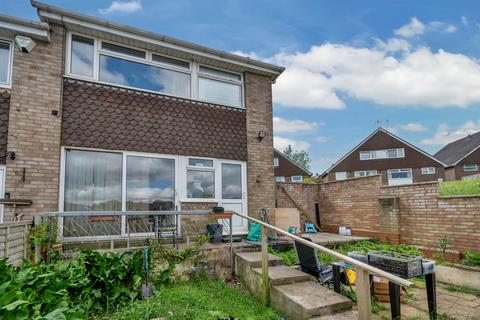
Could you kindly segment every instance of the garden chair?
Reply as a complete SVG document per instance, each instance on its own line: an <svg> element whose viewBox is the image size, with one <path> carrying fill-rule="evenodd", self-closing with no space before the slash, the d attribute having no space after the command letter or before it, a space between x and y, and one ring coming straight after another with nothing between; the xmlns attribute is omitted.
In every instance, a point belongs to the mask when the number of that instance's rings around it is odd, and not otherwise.
<svg viewBox="0 0 480 320"><path fill-rule="evenodd" d="M300 266L301 271L309 274L315 277L319 283L323 284L332 282L333 276L332 267L321 263L314 249L304 244L294 240L294 246L297 257L298 262ZM302 238L304 239L312 242L312 240L308 238Z"/></svg>

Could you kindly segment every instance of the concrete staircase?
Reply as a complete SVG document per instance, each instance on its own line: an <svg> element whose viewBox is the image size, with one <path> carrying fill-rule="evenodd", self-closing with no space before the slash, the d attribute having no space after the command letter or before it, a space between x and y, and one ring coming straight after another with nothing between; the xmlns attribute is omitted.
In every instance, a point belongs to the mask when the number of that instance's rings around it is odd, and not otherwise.
<svg viewBox="0 0 480 320"><path fill-rule="evenodd" d="M352 305L351 300L319 284L309 275L297 269L283 265L283 260L279 257L269 254L268 259L269 263L270 293L271 304L278 309L285 315L295 320L314 319L320 320L339 319L356 319L355 313L351 311ZM235 274L246 288L254 295L258 297L262 296L261 271L261 252L240 252L235 254Z"/></svg>

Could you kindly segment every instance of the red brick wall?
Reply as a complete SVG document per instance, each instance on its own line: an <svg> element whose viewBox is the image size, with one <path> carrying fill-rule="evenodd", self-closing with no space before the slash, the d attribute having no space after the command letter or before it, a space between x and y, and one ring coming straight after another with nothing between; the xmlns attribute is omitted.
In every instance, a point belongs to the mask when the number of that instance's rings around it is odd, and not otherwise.
<svg viewBox="0 0 480 320"><path fill-rule="evenodd" d="M314 204L319 203L322 230L330 232L338 232L338 226L350 226L354 235L363 235L370 236L395 243L401 242L417 246L426 252L430 252L438 250L439 239L446 235L448 239L448 248L452 258L458 258L460 253L466 250L480 251L480 237L478 231L480 224L480 197L438 197L438 183L421 183L409 185L388 187L382 186L380 176L358 178L341 181L324 183L319 185L285 184L286 190L305 211L307 216L311 221L315 222L315 215ZM292 203L277 184L277 207L296 207Z"/></svg>

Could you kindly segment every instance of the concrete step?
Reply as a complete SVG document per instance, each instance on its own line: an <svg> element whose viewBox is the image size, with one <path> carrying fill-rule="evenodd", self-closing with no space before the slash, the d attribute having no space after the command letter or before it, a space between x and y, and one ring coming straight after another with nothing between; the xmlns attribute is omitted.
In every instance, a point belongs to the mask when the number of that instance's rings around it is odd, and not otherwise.
<svg viewBox="0 0 480 320"><path fill-rule="evenodd" d="M354 320L358 319L358 313L355 311L350 311L352 310L348 311L331 315L319 316L313 317L308 320Z"/></svg>
<svg viewBox="0 0 480 320"><path fill-rule="evenodd" d="M352 304L351 300L315 282L309 281L305 282L299 282L285 285L273 286L271 290L271 303L278 308L286 315L296 320L302 320L311 318L317 316L333 315L344 311L351 310Z"/></svg>
<svg viewBox="0 0 480 320"><path fill-rule="evenodd" d="M261 251L258 251L254 252L239 252L235 253L236 259L241 261L252 268L256 268L261 267L262 263L262 255ZM270 267L271 266L277 266L282 264L283 262L282 258L279 257L271 254L268 254L268 259Z"/></svg>
<svg viewBox="0 0 480 320"><path fill-rule="evenodd" d="M269 267L269 276L271 285L280 285L289 284L297 282L303 282L307 281L312 280L312 276L297 269L283 265ZM253 271L261 277L262 272L262 268L254 268Z"/></svg>

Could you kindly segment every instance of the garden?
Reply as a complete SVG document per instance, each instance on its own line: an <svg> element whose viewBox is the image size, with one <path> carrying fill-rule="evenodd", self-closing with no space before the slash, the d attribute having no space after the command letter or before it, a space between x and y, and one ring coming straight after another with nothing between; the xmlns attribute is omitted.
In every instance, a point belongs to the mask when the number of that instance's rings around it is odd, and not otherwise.
<svg viewBox="0 0 480 320"><path fill-rule="evenodd" d="M476 195L480 195L480 179L474 179L472 180L465 180L453 181L441 182L439 185L439 196L455 196Z"/></svg>

